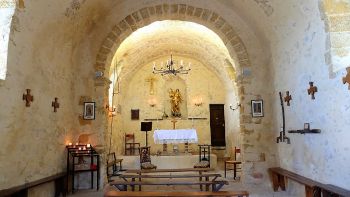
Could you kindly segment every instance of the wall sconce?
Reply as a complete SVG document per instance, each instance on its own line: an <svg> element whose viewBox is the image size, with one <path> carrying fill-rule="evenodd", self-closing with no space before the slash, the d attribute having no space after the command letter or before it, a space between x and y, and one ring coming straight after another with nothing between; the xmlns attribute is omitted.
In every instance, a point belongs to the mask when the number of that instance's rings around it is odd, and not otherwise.
<svg viewBox="0 0 350 197"><path fill-rule="evenodd" d="M193 101L194 105L198 107L201 106L202 106L203 102L203 99L200 97L196 98L194 98Z"/></svg>
<svg viewBox="0 0 350 197"><path fill-rule="evenodd" d="M234 108L233 108L231 103L230 105L230 109L234 111L235 110L236 110L241 107L241 104L239 103L236 104L238 105Z"/></svg>
<svg viewBox="0 0 350 197"><path fill-rule="evenodd" d="M116 112L116 106L109 107L111 106L107 105L105 107L108 112L108 113L110 117L115 116Z"/></svg>
<svg viewBox="0 0 350 197"><path fill-rule="evenodd" d="M152 97L151 96L148 100L148 105L149 103L150 107L154 107L155 106L157 102L156 98Z"/></svg>

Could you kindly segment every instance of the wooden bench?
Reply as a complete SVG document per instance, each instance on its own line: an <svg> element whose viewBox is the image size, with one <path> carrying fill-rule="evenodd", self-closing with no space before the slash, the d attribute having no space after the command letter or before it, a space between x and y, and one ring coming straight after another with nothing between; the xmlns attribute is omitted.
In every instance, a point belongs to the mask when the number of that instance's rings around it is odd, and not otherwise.
<svg viewBox="0 0 350 197"><path fill-rule="evenodd" d="M224 185L228 185L228 181L224 180L219 180L221 181L216 180L214 181L204 181L192 182L168 181L156 182L136 181L132 182L122 181L114 181L110 183L110 185L116 187L118 190L123 191L127 191L127 186L131 186L131 187L134 192L134 188L135 186L158 185L164 185L168 186L173 185L201 185L212 186L212 191L219 191Z"/></svg>
<svg viewBox="0 0 350 197"><path fill-rule="evenodd" d="M170 172L168 173L181 172L198 172L199 175L201 175L204 173L202 172L214 171L214 168L182 168L178 169L153 169L149 170L145 169L134 169L126 170L126 173L137 173L135 174L141 175L145 173L165 173ZM202 178L204 177L199 177L199 181L202 181ZM200 185L200 189L202 192L202 186L204 185ZM141 184L139 187L139 191L141 191ZM141 181L141 178L139 178L139 181Z"/></svg>
<svg viewBox="0 0 350 197"><path fill-rule="evenodd" d="M107 191L104 195L104 197L136 197L134 196L143 197L186 197L190 196L205 197L215 197L219 196L232 197L241 197L246 196L244 197L249 197L249 193L246 191L228 191L208 192L152 192L140 192L120 191Z"/></svg>
<svg viewBox="0 0 350 197"><path fill-rule="evenodd" d="M142 175L128 174L120 175L120 178L125 179L123 180L128 181L127 178L131 179L131 181L135 181L135 179L138 179L140 181L145 178L147 179L158 178L162 179L165 178L173 179L182 178L199 178L199 181L202 181L202 178L205 178L205 181L209 181L209 178L212 177L212 180L210 181L214 181L219 177L221 177L221 174L216 173L213 173L209 174L180 174L162 175ZM207 185L206 188L207 191L209 191L209 185ZM201 184L200 186L202 186Z"/></svg>
<svg viewBox="0 0 350 197"><path fill-rule="evenodd" d="M138 174L149 173L154 173L171 172L197 172L202 173L200 172L214 171L214 168L181 168L179 169L155 169L151 170L143 169L142 170L138 169L132 169L126 170L126 173L134 173Z"/></svg>
<svg viewBox="0 0 350 197"><path fill-rule="evenodd" d="M284 169L279 167L275 167L277 168L269 168L270 174L271 172L273 187L274 191L277 191L279 187L280 188L284 191L286 190L286 178L290 179L299 183L305 185L305 189L306 197L321 197L321 193L324 196L340 197L342 196L346 197L350 196L350 191L331 185L327 185L313 180Z"/></svg>
<svg viewBox="0 0 350 197"><path fill-rule="evenodd" d="M61 193L64 196L66 196L67 189L66 186L66 180L67 174L66 172L62 172L48 177L24 184L19 186L13 187L8 189L0 190L0 196L14 196L27 197L28 195L28 190L36 186L37 186L54 181L55 185L55 197L60 196Z"/></svg>

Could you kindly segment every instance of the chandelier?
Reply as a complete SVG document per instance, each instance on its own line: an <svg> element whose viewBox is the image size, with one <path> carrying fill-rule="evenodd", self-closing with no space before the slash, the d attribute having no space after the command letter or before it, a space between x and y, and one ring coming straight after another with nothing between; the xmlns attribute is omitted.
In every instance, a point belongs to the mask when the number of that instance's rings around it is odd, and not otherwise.
<svg viewBox="0 0 350 197"><path fill-rule="evenodd" d="M185 70L184 65L182 59L180 63L180 64L176 70L175 65L177 65L173 59L172 58L172 54L170 60L167 60L166 62L165 69L163 66L163 61L161 64L161 68L159 69L157 69L155 63L153 63L153 73L156 74L166 75L171 74L175 75L180 74L188 74L188 73L191 69L191 63L189 63L187 68Z"/></svg>

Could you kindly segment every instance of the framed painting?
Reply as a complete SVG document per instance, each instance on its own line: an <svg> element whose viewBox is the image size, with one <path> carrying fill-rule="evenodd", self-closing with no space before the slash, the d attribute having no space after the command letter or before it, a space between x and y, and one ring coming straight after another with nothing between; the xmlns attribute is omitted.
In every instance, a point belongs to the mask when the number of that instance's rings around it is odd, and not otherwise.
<svg viewBox="0 0 350 197"><path fill-rule="evenodd" d="M251 105L252 117L262 117L264 116L263 109L263 100L251 100Z"/></svg>
<svg viewBox="0 0 350 197"><path fill-rule="evenodd" d="M86 120L94 120L95 118L95 102L84 102L84 106L83 119Z"/></svg>
<svg viewBox="0 0 350 197"><path fill-rule="evenodd" d="M131 120L139 120L139 109L131 109Z"/></svg>

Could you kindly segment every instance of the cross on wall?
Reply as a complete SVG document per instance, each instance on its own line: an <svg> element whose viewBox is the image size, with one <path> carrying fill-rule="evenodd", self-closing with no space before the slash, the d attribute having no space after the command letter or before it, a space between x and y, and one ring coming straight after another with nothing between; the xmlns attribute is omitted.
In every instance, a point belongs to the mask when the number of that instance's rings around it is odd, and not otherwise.
<svg viewBox="0 0 350 197"><path fill-rule="evenodd" d="M316 96L314 96L317 91L318 91L317 87L313 85L313 82L309 82L310 87L307 91L309 96L310 94L311 96L311 97L314 101L315 97Z"/></svg>
<svg viewBox="0 0 350 197"><path fill-rule="evenodd" d="M289 91L286 91L286 96L284 97L284 101L287 102L287 106L290 106L290 101L292 100L292 96L290 95Z"/></svg>
<svg viewBox="0 0 350 197"><path fill-rule="evenodd" d="M32 91L30 89L26 89L27 94L23 94L22 99L23 100L27 101L26 102L26 107L30 107L30 103L33 102L34 98L30 93Z"/></svg>
<svg viewBox="0 0 350 197"><path fill-rule="evenodd" d="M52 107L54 108L54 112L57 112L57 108L59 108L58 98L56 96L55 99L52 103Z"/></svg>

